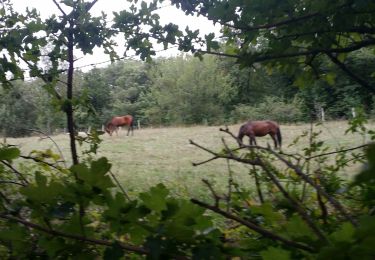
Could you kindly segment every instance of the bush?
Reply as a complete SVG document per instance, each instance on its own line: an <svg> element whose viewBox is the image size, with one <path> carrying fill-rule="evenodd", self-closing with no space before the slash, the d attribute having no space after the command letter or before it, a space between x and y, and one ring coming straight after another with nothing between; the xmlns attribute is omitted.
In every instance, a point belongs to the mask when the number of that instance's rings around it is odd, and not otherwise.
<svg viewBox="0 0 375 260"><path fill-rule="evenodd" d="M300 101L297 99L295 99L291 102L285 102L277 98L273 97L267 97L265 101L256 106L252 106L243 104L236 106L232 112L232 116L235 121L258 120L273 120L278 122L287 123L291 123L301 121L303 116L302 112L300 108Z"/></svg>

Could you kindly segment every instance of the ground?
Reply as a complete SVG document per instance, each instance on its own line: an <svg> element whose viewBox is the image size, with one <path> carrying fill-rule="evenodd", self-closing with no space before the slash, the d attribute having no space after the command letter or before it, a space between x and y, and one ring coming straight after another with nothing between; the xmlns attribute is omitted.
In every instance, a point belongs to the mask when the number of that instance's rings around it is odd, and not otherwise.
<svg viewBox="0 0 375 260"><path fill-rule="evenodd" d="M112 171L118 178L130 195L143 191L158 183L163 183L170 188L173 194L185 197L206 196L208 192L201 180L208 179L214 183L215 188L224 191L228 183L228 165L226 160L216 160L200 166L194 167L191 163L203 161L212 157L206 152L188 143L190 139L203 146L216 151L222 150L223 146L221 138L224 138L230 147L238 146L232 138L226 133L219 131L220 126L193 126L186 127L146 128L134 131L134 136L126 136L126 129L121 130L118 136L115 135L111 137L106 134L102 136L103 140L99 149L98 156L106 156L113 165ZM328 122L313 128L322 131L321 139L327 143L332 150L341 147L352 147L360 145L369 140L357 134L351 134L345 135L345 130L349 127L346 121ZM310 129L310 124L301 124L297 125L280 125L283 138L283 151L289 153L301 152L302 147L308 143L308 139L304 138L297 146L289 146L297 136ZM28 137L27 138L7 139L7 143L19 145L23 154L27 154L34 149L51 149L58 153L56 146L49 138ZM254 185L248 174L248 167L231 162L229 166L233 174L235 181L245 186ZM63 153L65 159L70 160L68 135L62 135L51 136ZM257 138L258 145L273 146L272 139L268 136ZM232 125L228 127L233 133L237 134L240 125ZM375 124L371 124L369 128L374 128Z"/></svg>

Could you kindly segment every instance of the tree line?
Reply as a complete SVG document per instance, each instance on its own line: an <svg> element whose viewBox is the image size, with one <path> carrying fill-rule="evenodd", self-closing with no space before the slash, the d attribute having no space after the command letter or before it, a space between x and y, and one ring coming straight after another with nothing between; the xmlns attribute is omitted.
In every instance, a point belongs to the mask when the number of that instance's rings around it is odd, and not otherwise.
<svg viewBox="0 0 375 260"><path fill-rule="evenodd" d="M320 109L324 108L327 119L346 119L351 117L351 108L362 110L371 116L374 108L374 100L363 88L339 71L327 75L328 80L317 80L312 84L298 84L293 77L281 72L271 72L261 65L243 69L233 59L225 57L206 56L201 60L187 54L169 58L158 58L151 62L147 62L132 60L118 61L104 68L94 68L86 72L75 71L74 103L77 129L86 130L90 127L100 128L108 119L115 115L132 114L145 126L154 126L237 123L245 120L270 119L285 123L292 123L319 119ZM4 136L20 136L32 134L33 128L50 134L64 129L65 121L62 103L50 98L49 93L42 88L44 82L39 79L23 81L14 81L11 88L1 88L0 128ZM361 50L350 55L356 70L371 73L375 57L369 50ZM62 74L61 81L67 76ZM323 61L321 67L327 66Z"/></svg>

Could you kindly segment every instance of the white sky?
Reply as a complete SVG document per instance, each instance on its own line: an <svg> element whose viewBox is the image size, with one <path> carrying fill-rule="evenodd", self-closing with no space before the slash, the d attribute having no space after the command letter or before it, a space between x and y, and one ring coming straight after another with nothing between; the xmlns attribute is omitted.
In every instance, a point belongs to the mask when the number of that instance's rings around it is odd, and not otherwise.
<svg viewBox="0 0 375 260"><path fill-rule="evenodd" d="M160 16L162 25L170 22L179 25L180 30L184 30L187 25L191 29L199 29L203 35L214 31L217 36L220 30L220 26L215 26L209 21L203 17L186 16L183 12L171 6L168 1L162 4L164 7L156 11ZM12 0L14 9L19 12L24 12L27 7L34 7L39 11L43 19L55 14L59 15L60 12L52 0ZM108 20L113 18L112 12L123 10L130 6L129 2L126 0L99 0L90 11L93 15L98 16L100 15L102 11L108 14ZM109 60L109 57L104 54L102 50L96 48L93 55L87 55L85 56L76 52L76 56L81 59L75 62L75 67L79 67L90 64L102 62ZM157 52L157 56L169 56L176 55L179 51L175 48L164 51ZM124 48L118 48L119 56L122 56ZM119 37L118 42L119 45L123 44L123 40ZM163 50L162 46L154 48L157 50ZM98 66L106 66L110 63L106 63ZM92 67L87 67L88 71Z"/></svg>

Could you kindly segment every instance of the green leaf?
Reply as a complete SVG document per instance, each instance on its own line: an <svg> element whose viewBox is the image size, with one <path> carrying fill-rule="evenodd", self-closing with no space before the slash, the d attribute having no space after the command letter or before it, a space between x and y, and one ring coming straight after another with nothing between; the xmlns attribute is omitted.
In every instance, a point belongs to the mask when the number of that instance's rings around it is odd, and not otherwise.
<svg viewBox="0 0 375 260"><path fill-rule="evenodd" d="M0 148L0 160L5 160L9 161L18 158L20 155L20 150L18 148L12 147L3 147L5 148Z"/></svg>
<svg viewBox="0 0 375 260"><path fill-rule="evenodd" d="M162 184L158 184L157 186L151 188L149 192L147 193L141 193L139 197L148 208L159 212L166 209L166 198L169 193L168 189Z"/></svg>
<svg viewBox="0 0 375 260"><path fill-rule="evenodd" d="M287 260L291 259L291 254L289 251L279 248L273 247L269 247L267 250L263 251L260 252L260 256L261 255L263 260L273 260L277 259L278 260Z"/></svg>
<svg viewBox="0 0 375 260"><path fill-rule="evenodd" d="M252 213L262 215L265 219L267 223L274 223L276 226L278 222L283 219L283 215L275 209L273 207L271 203L267 203L267 202L259 206L253 206L251 209Z"/></svg>
<svg viewBox="0 0 375 260"><path fill-rule="evenodd" d="M290 238L311 238L315 240L316 236L314 235L309 227L303 219L298 215L293 215L288 222L285 227L286 228L286 232Z"/></svg>
<svg viewBox="0 0 375 260"><path fill-rule="evenodd" d="M340 227L341 228L330 235L330 236L334 241L341 242L350 242L353 238L354 232L355 234L355 229L351 223L345 223Z"/></svg>
<svg viewBox="0 0 375 260"><path fill-rule="evenodd" d="M110 170L111 166L111 164L109 163L107 158L103 157L97 160L98 161L93 161L91 164L91 170L93 174L98 174L103 176Z"/></svg>
<svg viewBox="0 0 375 260"><path fill-rule="evenodd" d="M327 73L325 76L325 78L328 84L332 86L335 84L336 74L334 73Z"/></svg>
<svg viewBox="0 0 375 260"><path fill-rule="evenodd" d="M107 247L105 251L104 252L104 259L107 260L113 260L120 259L124 254L124 252L120 245L119 245L116 241L112 247Z"/></svg>

